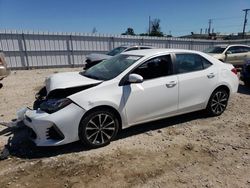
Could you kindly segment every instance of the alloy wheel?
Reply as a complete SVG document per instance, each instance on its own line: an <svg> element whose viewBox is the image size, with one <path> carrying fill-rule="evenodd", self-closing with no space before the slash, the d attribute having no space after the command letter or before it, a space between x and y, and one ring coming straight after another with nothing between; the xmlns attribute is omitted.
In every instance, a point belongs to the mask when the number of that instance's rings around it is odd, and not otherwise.
<svg viewBox="0 0 250 188"><path fill-rule="evenodd" d="M213 96L212 100L211 101L211 110L212 110L214 114L219 114L223 113L227 106L228 98L228 94L226 92L222 91L217 91Z"/></svg>
<svg viewBox="0 0 250 188"><path fill-rule="evenodd" d="M115 119L109 114L107 113L100 113L90 118L87 124L85 129L85 133L87 141L93 145L102 145L108 143L113 137L113 136L117 131L117 127Z"/></svg>

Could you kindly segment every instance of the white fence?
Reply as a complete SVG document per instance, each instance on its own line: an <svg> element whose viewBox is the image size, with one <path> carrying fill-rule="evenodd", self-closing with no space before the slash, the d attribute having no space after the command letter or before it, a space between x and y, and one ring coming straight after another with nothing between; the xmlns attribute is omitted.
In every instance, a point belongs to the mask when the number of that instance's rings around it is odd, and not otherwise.
<svg viewBox="0 0 250 188"><path fill-rule="evenodd" d="M216 44L232 44L236 43L245 44L250 44L250 40L225 41L205 40L184 39L178 38L166 38L134 36L111 35L103 34L66 33L35 32L0 31L0 50L3 50L6 56L6 59L10 68L15 69L43 68L48 67L66 67L83 66L85 61L85 55L92 53L104 53L117 46L126 44L129 45L148 45L160 48L177 48L197 50L201 51Z"/></svg>

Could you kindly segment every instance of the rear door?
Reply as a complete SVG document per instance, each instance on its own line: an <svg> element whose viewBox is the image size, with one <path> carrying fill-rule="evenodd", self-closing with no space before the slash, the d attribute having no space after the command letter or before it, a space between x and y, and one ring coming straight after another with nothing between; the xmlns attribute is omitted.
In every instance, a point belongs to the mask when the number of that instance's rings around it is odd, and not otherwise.
<svg viewBox="0 0 250 188"><path fill-rule="evenodd" d="M189 112L197 110L204 108L207 100L210 96L214 87L217 82L218 78L218 73L216 68L212 64L212 63L207 60L203 57L197 54L189 53L177 53L175 61L175 70L178 78L179 88L179 102L178 111L181 113L185 112Z"/></svg>
<svg viewBox="0 0 250 188"><path fill-rule="evenodd" d="M178 104L178 87L177 76L172 74L172 63L170 55L164 55L155 57L138 66L134 71L130 72L141 75L144 79L143 83L137 84L131 84L123 86L123 94L128 122L129 125L135 124L152 120L164 117L176 113Z"/></svg>

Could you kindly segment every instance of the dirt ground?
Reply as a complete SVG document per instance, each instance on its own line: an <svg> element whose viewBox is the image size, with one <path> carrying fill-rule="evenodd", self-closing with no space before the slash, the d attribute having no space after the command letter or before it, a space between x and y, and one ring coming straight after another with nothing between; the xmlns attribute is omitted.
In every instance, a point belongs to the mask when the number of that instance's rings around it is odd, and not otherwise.
<svg viewBox="0 0 250 188"><path fill-rule="evenodd" d="M5 160L0 160L0 187L51 187L55 188L64 187L168 187L230 187L234 188L241 187L250 187L250 90L241 83L239 91L231 100L225 113L218 117L207 117L201 112L197 112L163 120L135 126L122 131L118 138L106 147L92 150L85 148L80 142L58 147L36 147L27 139L27 131L21 122L17 127L11 127L11 120L15 118L16 110L23 106L33 107L34 95L43 84L45 77L56 72L67 71L73 71L73 69L45 69L43 70L15 71L7 78L1 82L5 85L0 91L0 145L2 159L6 155Z"/></svg>

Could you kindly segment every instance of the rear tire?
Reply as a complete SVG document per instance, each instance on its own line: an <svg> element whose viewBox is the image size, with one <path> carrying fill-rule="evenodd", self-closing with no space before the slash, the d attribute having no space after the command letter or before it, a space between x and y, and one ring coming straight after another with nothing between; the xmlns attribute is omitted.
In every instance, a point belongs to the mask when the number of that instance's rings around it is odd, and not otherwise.
<svg viewBox="0 0 250 188"><path fill-rule="evenodd" d="M206 108L206 112L207 111L209 115L214 116L218 116L222 114L225 110L227 106L228 102L229 95L227 91L224 89L216 89L212 94L209 100L208 104Z"/></svg>
<svg viewBox="0 0 250 188"><path fill-rule="evenodd" d="M118 132L119 128L119 123L118 119L113 112L107 109L99 109L88 114L85 118L81 120L79 127L79 137L82 142L87 146L91 148L96 148L105 146L109 144L116 136Z"/></svg>

